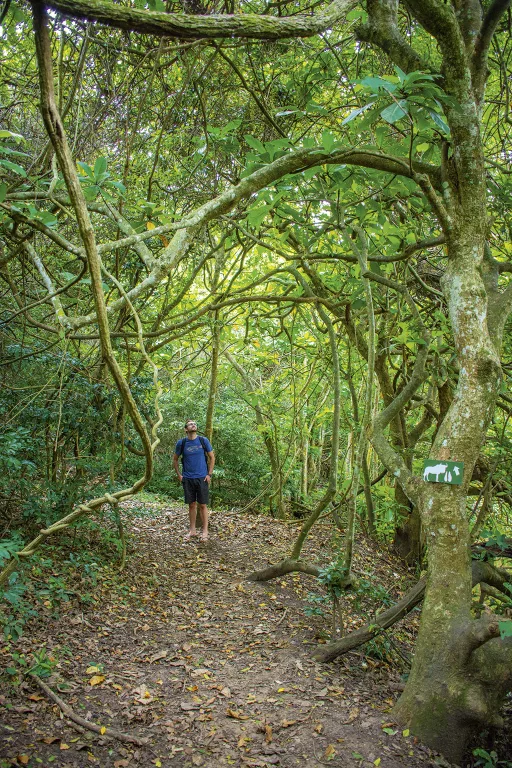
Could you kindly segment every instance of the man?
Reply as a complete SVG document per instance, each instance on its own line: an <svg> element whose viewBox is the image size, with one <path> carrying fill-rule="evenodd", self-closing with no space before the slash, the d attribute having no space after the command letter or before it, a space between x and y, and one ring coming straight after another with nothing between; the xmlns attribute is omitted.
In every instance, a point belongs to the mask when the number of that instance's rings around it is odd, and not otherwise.
<svg viewBox="0 0 512 768"><path fill-rule="evenodd" d="M189 507L189 516L190 528L188 533L185 537L185 541L190 541L192 537L197 536L196 525L197 504L198 504L202 527L201 536L201 541L208 541L208 513L209 487L215 463L215 456L211 444L206 437L199 438L197 434L197 422L188 419L185 423L186 438L177 442L173 459L174 465L179 481L183 484L185 501ZM183 468L183 473L180 473L179 462L179 456L182 456Z"/></svg>

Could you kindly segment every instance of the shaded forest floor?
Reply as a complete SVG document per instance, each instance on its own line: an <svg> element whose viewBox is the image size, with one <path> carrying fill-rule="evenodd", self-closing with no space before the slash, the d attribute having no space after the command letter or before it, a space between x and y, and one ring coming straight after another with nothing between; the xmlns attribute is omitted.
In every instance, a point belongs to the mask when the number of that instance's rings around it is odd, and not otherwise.
<svg viewBox="0 0 512 768"><path fill-rule="evenodd" d="M3 662L12 665L12 651L29 657L43 648L58 662L46 680L78 715L105 727L148 738L147 747L122 743L71 724L32 679L4 689L0 698L0 766L20 765L71 768L86 766L179 766L318 767L373 766L388 768L447 765L395 725L389 712L400 689L400 676L406 670L418 612L372 649L363 648L326 667L311 660L314 647L328 636L329 618L304 615L308 592L322 593L311 576L295 574L264 584L246 582L246 576L256 568L278 561L288 550L298 528L264 518L221 512L212 513L210 542L183 543L187 516L182 505L133 502L123 505L130 551L123 575L113 566L101 568L90 605L74 599L60 604L58 617L49 602L18 642L2 649ZM383 584L393 602L412 581L389 554L378 554L361 540L354 568L365 587L363 593L348 595L343 601L345 620L350 629L366 622L381 605ZM328 529L318 525L305 546L304 559L323 565L331 560ZM81 594L80 573L77 569L75 591Z"/></svg>

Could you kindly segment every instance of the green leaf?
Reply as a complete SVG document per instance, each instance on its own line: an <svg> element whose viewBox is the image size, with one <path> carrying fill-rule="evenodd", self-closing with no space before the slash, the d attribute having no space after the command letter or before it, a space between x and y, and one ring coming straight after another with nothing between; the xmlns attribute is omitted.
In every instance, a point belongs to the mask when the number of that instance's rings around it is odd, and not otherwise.
<svg viewBox="0 0 512 768"><path fill-rule="evenodd" d="M346 14L346 21L356 21L360 20L364 25L366 22L368 17L367 12L363 10L355 9Z"/></svg>
<svg viewBox="0 0 512 768"><path fill-rule="evenodd" d="M433 120L436 125L441 131L447 135L449 135L450 131L449 127L445 121L441 118L439 114L432 110L428 110Z"/></svg>
<svg viewBox="0 0 512 768"><path fill-rule="evenodd" d="M5 199L7 191L7 186L5 183L1 183L0 186L0 202L3 202Z"/></svg>
<svg viewBox="0 0 512 768"><path fill-rule="evenodd" d="M247 219L250 225L255 227L259 227L271 209L269 205L263 205L249 210L247 214Z"/></svg>
<svg viewBox="0 0 512 768"><path fill-rule="evenodd" d="M9 138L15 140L16 142L25 141L25 138L21 135L10 131L5 129L1 129L3 130L0 130L0 138Z"/></svg>
<svg viewBox="0 0 512 768"><path fill-rule="evenodd" d="M93 201L96 197L100 190L98 186L96 185L92 185L90 186L85 188L84 191L84 197L85 197L87 201Z"/></svg>
<svg viewBox="0 0 512 768"><path fill-rule="evenodd" d="M365 87L364 88L372 90L373 92L377 92L380 90L385 90L392 94L397 88L397 83L391 82L389 80L378 77L369 76L355 82Z"/></svg>
<svg viewBox="0 0 512 768"><path fill-rule="evenodd" d="M384 109L380 112L380 116L388 123L393 124L402 118L407 114L408 109L407 104L405 100L401 100L397 103L393 103Z"/></svg>
<svg viewBox="0 0 512 768"><path fill-rule="evenodd" d="M322 144L324 148L327 152L331 151L336 141L335 137L333 135L330 131L324 130L322 134Z"/></svg>
<svg viewBox="0 0 512 768"><path fill-rule="evenodd" d="M365 111L372 106L374 102L369 102L369 103L353 111L342 121L342 126L350 122Z"/></svg>
<svg viewBox="0 0 512 768"><path fill-rule="evenodd" d="M508 637L512 637L512 620L503 620L499 621L499 625L500 635L501 639L504 639Z"/></svg>
<svg viewBox="0 0 512 768"><path fill-rule="evenodd" d="M95 163L94 170L94 176L97 180L102 174L104 174L107 168L107 159L104 157L98 157Z"/></svg>
<svg viewBox="0 0 512 768"><path fill-rule="evenodd" d="M246 142L251 148L256 150L261 154L265 154L265 148L262 142L250 135L245 135L244 138Z"/></svg>
<svg viewBox="0 0 512 768"><path fill-rule="evenodd" d="M79 170L83 173L80 175L84 176L87 176L92 179L94 179L94 173L91 167L85 163L78 161L77 164L79 168Z"/></svg>
<svg viewBox="0 0 512 768"><path fill-rule="evenodd" d="M4 159L0 159L0 165L6 168L12 172L23 177L27 177L25 170L19 165L10 161Z"/></svg>

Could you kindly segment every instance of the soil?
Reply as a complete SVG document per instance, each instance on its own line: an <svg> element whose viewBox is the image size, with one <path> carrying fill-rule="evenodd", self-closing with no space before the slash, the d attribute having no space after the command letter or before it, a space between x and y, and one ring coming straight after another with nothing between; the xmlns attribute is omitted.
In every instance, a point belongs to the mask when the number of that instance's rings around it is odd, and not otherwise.
<svg viewBox="0 0 512 768"><path fill-rule="evenodd" d="M57 662L46 682L79 716L102 727L148 739L144 747L122 742L72 724L30 676L4 688L1 701L0 765L56 766L63 768L90 766L181 766L316 767L377 766L389 768L449 765L396 725L390 713L406 675L418 614L413 613L372 649L366 646L327 666L311 659L315 646L329 638L330 617L305 615L308 593L321 594L321 587L313 577L297 573L263 584L246 581L249 572L280 560L290 549L298 527L262 517L246 517L235 511L211 513L210 541L184 543L187 515L183 505L129 502L122 505L130 551L122 574L113 566L101 569L94 602L87 606L77 600L60 604L58 616L51 607L32 622L18 642L1 650L7 664L12 663L13 650L28 657L42 648ZM366 623L381 605L383 596L396 601L413 579L388 553L377 553L371 543L361 539L354 569L364 588L341 599L346 631ZM324 566L332 557L331 526L315 527L303 550L304 560ZM75 590L80 593L80 574L77 569Z"/></svg>

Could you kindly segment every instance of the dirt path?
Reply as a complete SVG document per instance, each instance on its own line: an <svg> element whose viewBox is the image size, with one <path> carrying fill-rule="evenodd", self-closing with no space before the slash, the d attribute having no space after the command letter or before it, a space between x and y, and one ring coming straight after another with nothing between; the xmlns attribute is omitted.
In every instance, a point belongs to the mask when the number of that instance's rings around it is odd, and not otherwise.
<svg viewBox="0 0 512 768"><path fill-rule="evenodd" d="M126 524L134 549L122 578L104 569L96 604L86 611L72 602L58 620L39 620L17 644L26 655L44 646L60 660L48 682L76 713L97 724L149 738L148 746L137 747L74 728L32 681L4 692L0 699L2 715L0 765L58 766L64 768L94 764L119 768L127 766L245 766L318 767L375 766L390 768L438 765L428 751L390 722L389 711L397 695L398 669L354 653L327 667L311 661L311 654L325 620L304 615L304 597L317 586L310 576L292 575L264 585L244 581L249 572L283 556L297 529L262 518L243 518L235 514L213 513L210 543L182 543L187 521L183 507L147 508L134 502L124 508L131 520ZM378 567L380 577L389 584L398 583L396 566L387 556L377 563L374 552L372 562L360 555L355 567L363 574ZM328 529L319 527L305 548L305 557L313 562L326 563L323 538ZM354 601L344 604L350 624L360 624L380 602L364 600L356 613Z"/></svg>

